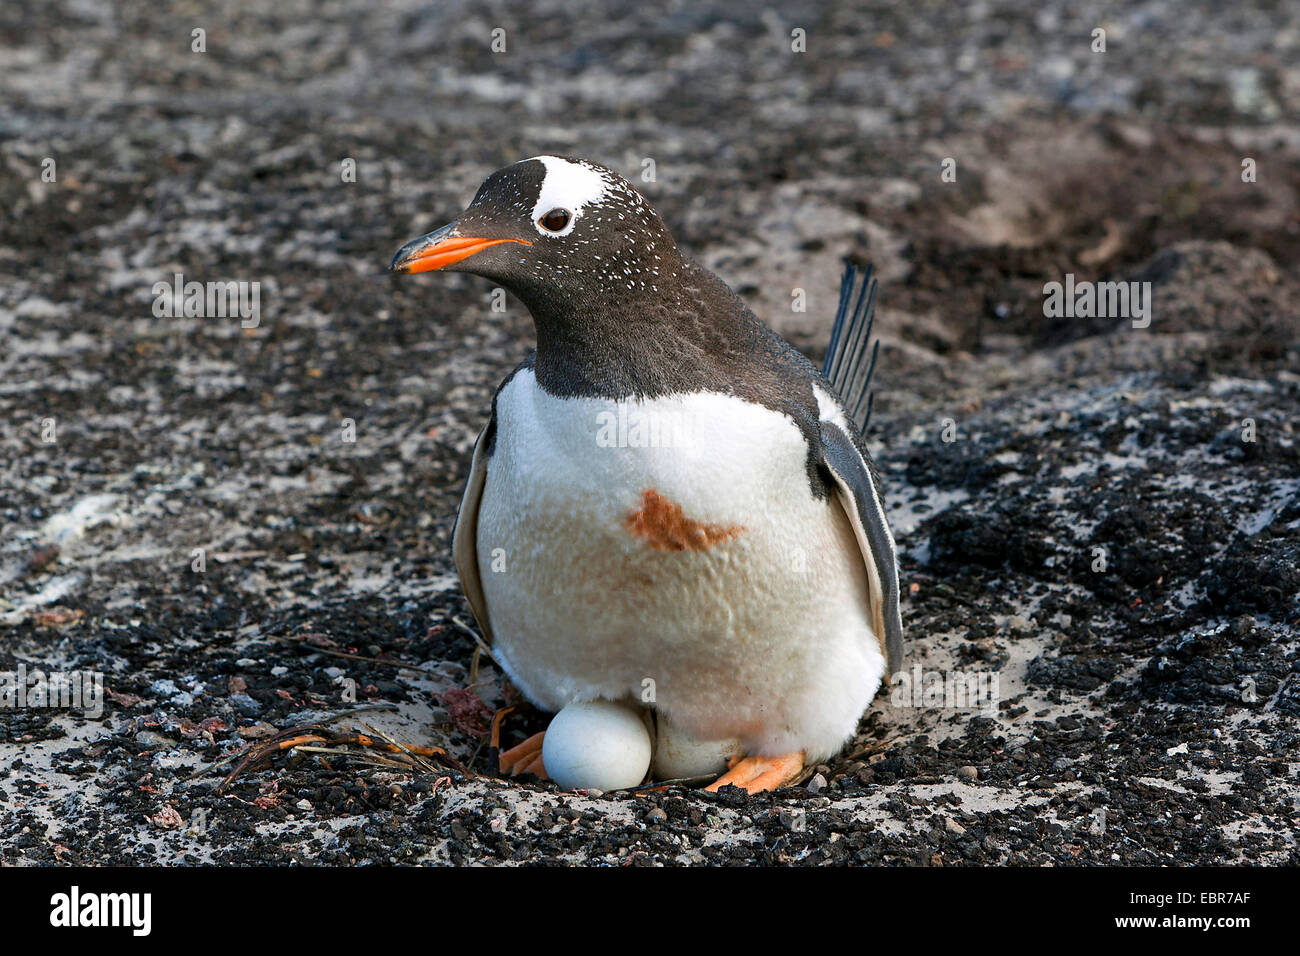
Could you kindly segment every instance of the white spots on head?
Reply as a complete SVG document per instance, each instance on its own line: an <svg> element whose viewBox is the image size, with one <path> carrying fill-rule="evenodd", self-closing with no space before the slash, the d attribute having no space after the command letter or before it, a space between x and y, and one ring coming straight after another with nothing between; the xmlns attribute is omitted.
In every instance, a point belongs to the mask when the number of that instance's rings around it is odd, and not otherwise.
<svg viewBox="0 0 1300 956"><path fill-rule="evenodd" d="M472 207L481 205L478 215L492 222L503 220L516 224L526 217L540 236L561 241L534 244L530 254L522 255L511 265L513 278L551 287L560 295L584 294L589 288L612 294L638 290L658 294L670 268L680 261L670 235L643 196L616 172L585 160L572 160L552 155L540 155L520 163L541 162L543 169L539 180L533 168L520 175L501 170L485 183ZM569 219L560 230L547 229L539 223L555 208L568 211Z"/></svg>
<svg viewBox="0 0 1300 956"><path fill-rule="evenodd" d="M585 163L569 161L555 156L544 155L532 158L543 164L546 169L537 201L532 210L531 219L538 232L546 236L565 236L572 232L585 207L599 203L615 184L603 170ZM561 230L554 232L545 229L537 223L547 212L557 208L568 210L571 215L568 224Z"/></svg>

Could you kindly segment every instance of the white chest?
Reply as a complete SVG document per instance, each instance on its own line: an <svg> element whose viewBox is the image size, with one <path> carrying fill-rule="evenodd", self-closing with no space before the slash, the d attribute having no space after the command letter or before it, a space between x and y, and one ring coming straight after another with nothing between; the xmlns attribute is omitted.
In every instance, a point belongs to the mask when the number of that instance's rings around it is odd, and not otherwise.
<svg viewBox="0 0 1300 956"><path fill-rule="evenodd" d="M723 394L676 396L637 402L555 398L539 388L531 371L522 369L497 397L497 439L489 464L478 518L478 562L498 656L524 692L541 706L556 710L574 700L654 696L656 705L696 734L757 738L774 733L773 701L818 688L820 670L846 647L856 672L877 652L867 622L865 574L851 527L834 499L813 497L806 471L807 446L792 420L768 409Z"/></svg>

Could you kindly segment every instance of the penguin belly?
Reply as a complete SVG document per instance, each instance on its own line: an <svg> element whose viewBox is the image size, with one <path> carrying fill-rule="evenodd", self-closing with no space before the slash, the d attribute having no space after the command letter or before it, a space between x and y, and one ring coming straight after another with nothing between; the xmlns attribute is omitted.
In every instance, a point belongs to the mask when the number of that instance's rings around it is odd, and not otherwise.
<svg viewBox="0 0 1300 956"><path fill-rule="evenodd" d="M497 428L478 515L477 557L496 656L512 680L533 703L549 711L596 698L643 704L702 741L738 738L750 755L777 755L803 750L809 763L832 755L847 741L880 685L885 664L870 623L866 569L852 527L833 492L819 499L811 490L804 437L790 417L730 395L696 393L627 401L552 396L539 386L531 369L521 369L496 397Z"/></svg>

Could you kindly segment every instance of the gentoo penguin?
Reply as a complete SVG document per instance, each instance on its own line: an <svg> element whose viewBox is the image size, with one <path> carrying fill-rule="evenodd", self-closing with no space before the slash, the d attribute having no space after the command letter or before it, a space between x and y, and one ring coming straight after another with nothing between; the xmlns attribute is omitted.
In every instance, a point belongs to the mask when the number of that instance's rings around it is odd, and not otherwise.
<svg viewBox="0 0 1300 956"><path fill-rule="evenodd" d="M862 347L832 349L839 373L829 378L754 315L721 279L685 256L648 202L618 174L593 162L542 154L490 174L459 219L401 247L391 264L393 272L464 271L487 278L516 294L533 316L538 347L502 382L477 442L454 534L454 559L472 610L500 665L527 698L547 712L583 701L651 701L655 717L697 741L737 740L744 753L710 789L733 783L752 792L780 787L843 747L886 676L900 668L902 647L895 551L868 455L853 416L831 382L861 381ZM540 771L539 739L512 756Z"/></svg>

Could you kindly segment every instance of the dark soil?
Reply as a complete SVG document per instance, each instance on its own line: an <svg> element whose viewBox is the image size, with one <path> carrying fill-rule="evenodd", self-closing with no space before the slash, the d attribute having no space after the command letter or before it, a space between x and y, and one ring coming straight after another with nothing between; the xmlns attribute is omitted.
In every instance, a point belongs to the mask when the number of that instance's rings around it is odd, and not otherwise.
<svg viewBox="0 0 1300 956"><path fill-rule="evenodd" d="M99 720L54 710L0 710L0 863L476 863L1299 864L1300 707L1300 24L1288 5L1140 2L1097 22L1075 4L839 5L750 14L707 2L666 14L632 1L503 5L336 2L303 15L269 0L234 5L6 3L0 6L0 550L0 668L102 671L109 696ZM551 785L497 779L486 729L495 710L518 701L474 641L448 549L459 493L494 387L531 346L531 321L516 301L493 313L489 283L461 275L391 281L384 270L399 245L455 216L493 168L543 151L585 155L633 177L687 248L811 356L824 351L844 257L878 267L882 347L871 435L901 551L908 668L997 674L998 706L974 711L878 698L853 744L806 785L777 793L563 794ZM358 754L281 753L220 789L233 763L207 767L277 731L335 721L450 753L434 772L377 765ZM1043 285L1074 278L1152 282L1152 321L1044 318ZM261 322L154 317L152 285L185 278L261 282ZM546 725L525 706L504 720L507 745ZM793 28L807 30L808 53L789 51ZM1108 29L1107 53L1090 51L1095 26ZM489 51L494 27L506 29L507 52ZM194 28L206 29L207 53L190 52ZM806 290L808 312L791 311L793 289ZM1242 159L1256 160L1257 182L1242 182Z"/></svg>

